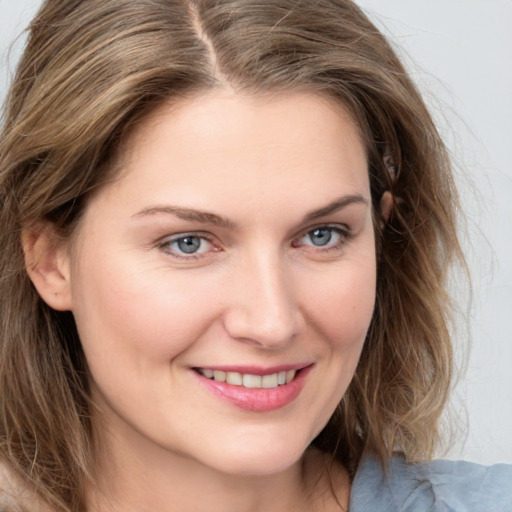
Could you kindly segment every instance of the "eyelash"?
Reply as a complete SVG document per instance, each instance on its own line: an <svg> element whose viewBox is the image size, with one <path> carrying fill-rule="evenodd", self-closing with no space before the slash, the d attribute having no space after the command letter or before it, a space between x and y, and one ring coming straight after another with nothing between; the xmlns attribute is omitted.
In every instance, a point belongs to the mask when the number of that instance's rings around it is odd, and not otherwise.
<svg viewBox="0 0 512 512"><path fill-rule="evenodd" d="M309 247L313 247L316 252L326 253L330 251L339 251L354 237L353 233L346 227L327 225L322 225L311 228L295 240L300 240L313 233L320 230L330 231L331 235L334 233L340 237L335 244L330 244L331 240L329 239L325 246L316 246L313 244L298 245L295 241L291 244L295 247L302 247L306 245Z"/></svg>
<svg viewBox="0 0 512 512"><path fill-rule="evenodd" d="M320 225L309 229L293 240L292 245L294 248L313 247L314 252L326 253L332 251L341 250L354 236L350 229L344 227L328 225ZM170 239L166 239L158 243L158 248L167 254L175 258L190 261L205 257L211 251L201 252L196 252L187 254L171 248L172 244L175 244L188 238L200 240L200 243L206 242L215 247L214 243L211 238L207 233L197 232L179 234ZM331 238L333 233L340 237L334 244L330 244L331 240L329 239L325 246L316 246L313 244L301 244L300 241L307 236L315 232L321 230L330 231ZM214 252L221 251L217 247Z"/></svg>
<svg viewBox="0 0 512 512"><path fill-rule="evenodd" d="M201 243L206 242L214 246L212 239L207 233L197 232L192 232L190 233L184 233L162 241L158 243L158 248L175 258L186 260L195 260L204 257L205 253L202 252L198 253L192 253L188 254L171 249L171 245L184 240L188 238L193 239L199 239Z"/></svg>

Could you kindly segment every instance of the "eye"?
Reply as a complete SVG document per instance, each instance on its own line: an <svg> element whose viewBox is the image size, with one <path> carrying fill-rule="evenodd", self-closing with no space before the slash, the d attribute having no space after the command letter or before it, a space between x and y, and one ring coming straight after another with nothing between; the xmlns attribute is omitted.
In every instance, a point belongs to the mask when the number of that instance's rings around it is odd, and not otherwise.
<svg viewBox="0 0 512 512"><path fill-rule="evenodd" d="M194 253L199 252L201 248L204 244L202 239L196 236L188 236L179 239L173 242L174 248L186 254L190 254Z"/></svg>
<svg viewBox="0 0 512 512"><path fill-rule="evenodd" d="M340 227L328 226L321 226L307 232L293 244L296 247L307 246L326 250L340 248L352 237L349 231Z"/></svg>
<svg viewBox="0 0 512 512"><path fill-rule="evenodd" d="M195 234L185 234L164 240L158 246L167 253L179 258L196 257L200 256L214 249L214 247L211 241L203 235Z"/></svg>
<svg viewBox="0 0 512 512"><path fill-rule="evenodd" d="M318 228L306 234L305 238L309 238L313 245L318 246L324 246L330 243L333 238L338 233L334 233L332 228Z"/></svg>

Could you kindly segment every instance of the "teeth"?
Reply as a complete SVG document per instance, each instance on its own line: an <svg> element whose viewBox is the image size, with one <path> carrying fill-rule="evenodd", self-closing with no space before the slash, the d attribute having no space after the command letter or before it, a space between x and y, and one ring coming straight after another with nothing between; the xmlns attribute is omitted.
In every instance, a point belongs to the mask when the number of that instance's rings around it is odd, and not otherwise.
<svg viewBox="0 0 512 512"><path fill-rule="evenodd" d="M236 372L226 372L219 370L205 369L201 368L197 371L205 377L220 382L225 382L229 384L246 387L247 388L275 388L281 385L287 384L293 380L296 374L296 370L285 371L263 376L248 374L243 374Z"/></svg>
<svg viewBox="0 0 512 512"><path fill-rule="evenodd" d="M226 382L233 385L237 385L242 386L243 382L242 374L235 372L227 372L226 377Z"/></svg>
<svg viewBox="0 0 512 512"><path fill-rule="evenodd" d="M213 380L220 382L225 382L226 380L226 372L218 370L214 370Z"/></svg>
<svg viewBox="0 0 512 512"><path fill-rule="evenodd" d="M244 374L243 377L243 386L247 388L261 388L262 386L262 378L263 377L249 374Z"/></svg>
<svg viewBox="0 0 512 512"><path fill-rule="evenodd" d="M278 374L272 374L270 375L266 375L262 377L262 387L265 388L276 388L278 385Z"/></svg>
<svg viewBox="0 0 512 512"><path fill-rule="evenodd" d="M206 377L207 378L212 379L214 376L214 371L210 369L204 369L202 370L201 371L202 375Z"/></svg>
<svg viewBox="0 0 512 512"><path fill-rule="evenodd" d="M287 383L294 379L296 372L295 370L291 370L286 372L286 383Z"/></svg>

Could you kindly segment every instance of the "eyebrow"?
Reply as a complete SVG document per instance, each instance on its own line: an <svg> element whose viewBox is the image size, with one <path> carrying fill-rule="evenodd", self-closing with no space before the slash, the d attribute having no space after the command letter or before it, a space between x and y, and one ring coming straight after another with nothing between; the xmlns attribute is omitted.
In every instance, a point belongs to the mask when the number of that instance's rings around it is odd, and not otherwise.
<svg viewBox="0 0 512 512"><path fill-rule="evenodd" d="M169 214L185 220L214 225L228 229L234 230L238 227L237 223L229 219L207 211L202 210L185 208L169 205L156 205L142 209L131 217L141 217L160 213ZM311 211L304 216L302 223L309 222L336 212L352 204L360 204L367 205L368 201L359 193L354 195L346 195L336 199L327 205L318 209Z"/></svg>
<svg viewBox="0 0 512 512"><path fill-rule="evenodd" d="M161 206L159 205L158 205L145 208L132 216L135 217L145 216L159 213L170 214L182 219L189 221L193 221L205 224L210 224L233 230L237 228L237 224L234 222L226 218L213 213L202 210L185 208L168 205Z"/></svg>
<svg viewBox="0 0 512 512"><path fill-rule="evenodd" d="M353 195L346 195L339 198L333 201L327 205L321 208L312 211L305 215L303 222L304 223L323 217L336 212L352 204L358 204L367 205L368 201L360 194L355 194Z"/></svg>

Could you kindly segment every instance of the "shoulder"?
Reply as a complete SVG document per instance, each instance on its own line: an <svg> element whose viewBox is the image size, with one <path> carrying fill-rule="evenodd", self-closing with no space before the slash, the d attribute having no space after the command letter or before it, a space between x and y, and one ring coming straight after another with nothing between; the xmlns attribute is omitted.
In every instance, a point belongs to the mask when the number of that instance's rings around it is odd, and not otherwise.
<svg viewBox="0 0 512 512"><path fill-rule="evenodd" d="M36 493L30 490L27 485L24 485L18 477L10 470L6 464L0 461L0 512L50 512L49 510L36 495Z"/></svg>
<svg viewBox="0 0 512 512"><path fill-rule="evenodd" d="M0 512L8 512L22 510L22 505L20 502L20 491L22 487L19 480L7 466L5 463L0 462Z"/></svg>
<svg viewBox="0 0 512 512"><path fill-rule="evenodd" d="M368 455L361 462L352 486L349 512L363 512L369 510L378 510L384 512L512 512L512 466L504 464L485 466L468 462L442 460L418 464L408 464L403 457L397 456L390 460L387 473L383 470L377 459Z"/></svg>

